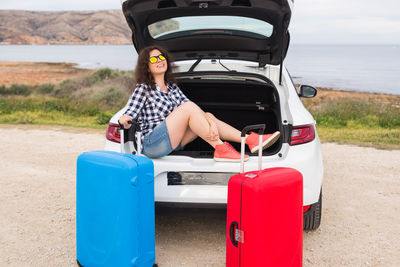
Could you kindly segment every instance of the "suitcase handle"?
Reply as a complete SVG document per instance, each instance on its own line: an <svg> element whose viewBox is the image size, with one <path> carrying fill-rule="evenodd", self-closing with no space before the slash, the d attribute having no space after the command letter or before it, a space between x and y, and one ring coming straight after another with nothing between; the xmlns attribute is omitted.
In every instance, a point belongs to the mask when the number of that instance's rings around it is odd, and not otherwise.
<svg viewBox="0 0 400 267"><path fill-rule="evenodd" d="M259 139L259 145L258 162L258 166L260 171L262 168L262 136L267 125L263 124L259 124L257 125L250 125L245 127L241 132L241 158L240 173L244 173L244 165L245 139L246 133L250 131L250 130L254 130L258 129Z"/></svg>
<svg viewBox="0 0 400 267"><path fill-rule="evenodd" d="M238 242L235 238L235 228L238 228L239 227L238 223L234 221L234 222L231 223L230 228L230 239L232 244L236 247L238 247Z"/></svg>
<svg viewBox="0 0 400 267"><path fill-rule="evenodd" d="M127 141L133 141L135 144L135 134L137 131L138 135L138 142L136 150L137 151L136 155L141 155L141 128L138 122L128 121L128 125L129 124L133 125L130 128L126 129L125 130L124 125L119 122L119 120L118 119L118 123L120 127L120 135L121 153L125 153L124 145L125 143L125 133L127 133L128 137Z"/></svg>
<svg viewBox="0 0 400 267"><path fill-rule="evenodd" d="M264 124L259 124L257 125L250 125L245 127L241 132L241 136L242 138L246 136L245 135L251 130L254 130L259 129L259 135L262 135L263 134L266 127L266 125Z"/></svg>

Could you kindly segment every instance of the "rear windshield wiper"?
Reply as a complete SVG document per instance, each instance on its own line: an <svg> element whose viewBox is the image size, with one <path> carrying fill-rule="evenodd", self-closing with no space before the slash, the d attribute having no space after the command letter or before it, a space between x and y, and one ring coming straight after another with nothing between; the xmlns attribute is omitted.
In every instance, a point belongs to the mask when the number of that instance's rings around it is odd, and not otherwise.
<svg viewBox="0 0 400 267"><path fill-rule="evenodd" d="M195 63L189 68L188 73L192 73L194 70L202 60L203 58L203 56L199 56ZM231 72L236 72L236 70L232 70L225 66L221 61L221 59L218 59L218 63L228 71ZM213 60L215 60L214 58Z"/></svg>
<svg viewBox="0 0 400 267"><path fill-rule="evenodd" d="M202 60L203 59L202 56L199 56L199 57L196 61L190 68L188 71L189 73L194 71L194 70L197 66Z"/></svg>
<svg viewBox="0 0 400 267"><path fill-rule="evenodd" d="M224 67L224 68L230 72L236 72L236 70L231 70L228 68L223 64L222 63L220 60L222 59L218 59L219 64Z"/></svg>

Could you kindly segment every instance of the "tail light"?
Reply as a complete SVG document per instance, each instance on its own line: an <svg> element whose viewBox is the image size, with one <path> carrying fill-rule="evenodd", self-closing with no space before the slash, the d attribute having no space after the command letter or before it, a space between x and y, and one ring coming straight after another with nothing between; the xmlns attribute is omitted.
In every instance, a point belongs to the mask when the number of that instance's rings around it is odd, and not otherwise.
<svg viewBox="0 0 400 267"><path fill-rule="evenodd" d="M107 128L106 134L106 138L111 141L114 142L120 143L120 126L118 124L114 124L110 123Z"/></svg>
<svg viewBox="0 0 400 267"><path fill-rule="evenodd" d="M307 143L313 141L315 138L315 132L314 125L312 124L308 125L298 126L293 127L292 132L290 145L295 145Z"/></svg>

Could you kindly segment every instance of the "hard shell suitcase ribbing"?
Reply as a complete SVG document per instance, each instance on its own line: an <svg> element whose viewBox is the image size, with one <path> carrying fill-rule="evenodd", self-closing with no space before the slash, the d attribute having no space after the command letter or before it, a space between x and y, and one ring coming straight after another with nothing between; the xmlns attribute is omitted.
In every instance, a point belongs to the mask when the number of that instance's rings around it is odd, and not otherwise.
<svg viewBox="0 0 400 267"><path fill-rule="evenodd" d="M302 174L295 169L279 167L261 170L261 147L259 153L259 171L244 172L243 159L241 163L241 173L231 177L228 184L227 227L226 254L226 267L246 267L244 266L258 267L277 266L281 267L292 266L302 266L303 216L303 185ZM247 126L242 132L242 160L244 156L244 137L247 131L261 127L260 134L264 131L265 125Z"/></svg>
<svg viewBox="0 0 400 267"><path fill-rule="evenodd" d="M154 203L154 168L151 160L142 156L106 151L93 151L80 154L77 161L77 184L76 215L77 261L81 266L127 266L148 267L153 266L155 259L155 226ZM122 138L121 149L124 143Z"/></svg>

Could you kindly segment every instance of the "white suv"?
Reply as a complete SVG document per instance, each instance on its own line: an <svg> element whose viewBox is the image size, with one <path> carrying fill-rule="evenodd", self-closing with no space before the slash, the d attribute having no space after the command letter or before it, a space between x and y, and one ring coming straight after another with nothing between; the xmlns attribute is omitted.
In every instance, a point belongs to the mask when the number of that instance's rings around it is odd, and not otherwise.
<svg viewBox="0 0 400 267"><path fill-rule="evenodd" d="M289 44L289 34L288 29L292 8L292 0L234 0L227 1L213 0L209 1L187 0L150 0L146 1L124 0L123 11L132 32L133 43L138 51L148 45L160 45L169 50L175 59L175 76L181 89L188 98L196 103L204 110L210 112L220 119L240 130L248 125L265 123L267 134L278 130L282 133L279 141L264 151L262 160L263 168L279 167L290 167L298 170L303 174L304 200L304 230L312 230L319 227L321 216L321 193L323 174L321 146L315 127L315 120L302 104L299 97L312 97L316 95L316 89L310 86L301 86L297 91L283 63ZM227 195L227 182L232 175L239 172L239 163L217 162L213 160L213 148L199 138L182 149L160 159L153 159L155 170L155 195L156 207L197 207L226 207ZM105 150L120 151L120 138L118 120L126 108L126 106L113 116L107 129ZM252 155L245 165L245 171L258 169L257 155ZM135 145L130 141L125 144L125 150L135 154ZM237 150L240 150L240 144L233 144Z"/></svg>

